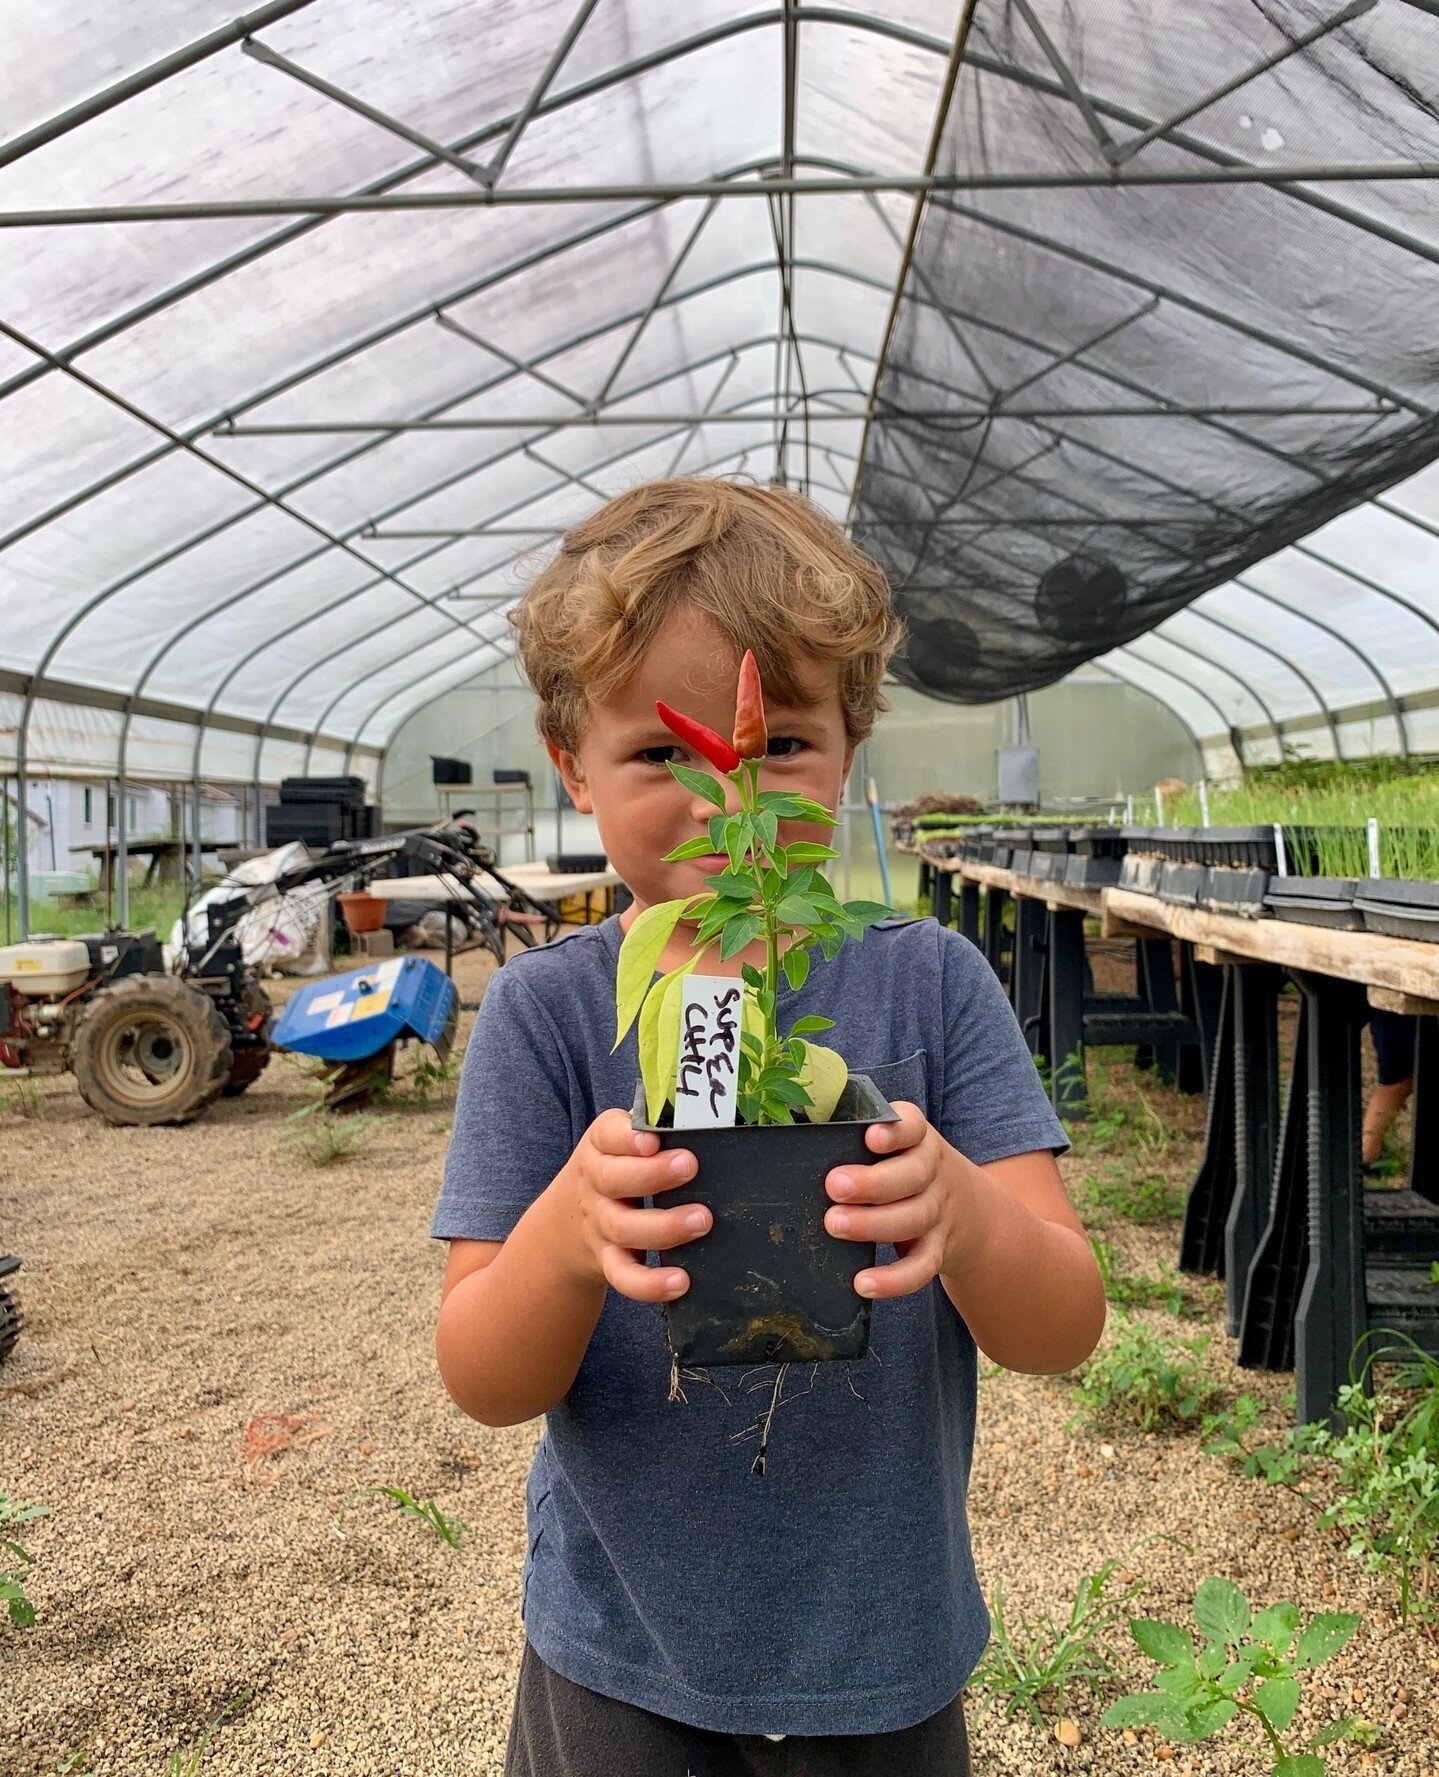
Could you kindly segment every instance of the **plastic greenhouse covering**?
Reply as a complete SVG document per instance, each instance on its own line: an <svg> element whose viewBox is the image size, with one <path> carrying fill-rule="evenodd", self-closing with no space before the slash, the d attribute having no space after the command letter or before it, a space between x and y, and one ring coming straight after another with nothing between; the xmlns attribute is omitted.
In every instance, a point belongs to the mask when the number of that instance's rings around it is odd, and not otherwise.
<svg viewBox="0 0 1439 1777"><path fill-rule="evenodd" d="M944 699L986 700L1051 681L1087 660L1168 703L1219 760L1263 757L1302 737L1313 752L1439 751L1439 428L1439 220L1439 7L1415 0L1340 5L1221 0L1166 7L1135 0L907 0L880 8L612 0L274 0L238 20L220 0L37 0L6 18L0 161L0 769L267 783L296 770L369 772L409 714L502 659L525 563L599 498L653 475L742 472L804 487L882 557L912 629L900 676Z"/></svg>

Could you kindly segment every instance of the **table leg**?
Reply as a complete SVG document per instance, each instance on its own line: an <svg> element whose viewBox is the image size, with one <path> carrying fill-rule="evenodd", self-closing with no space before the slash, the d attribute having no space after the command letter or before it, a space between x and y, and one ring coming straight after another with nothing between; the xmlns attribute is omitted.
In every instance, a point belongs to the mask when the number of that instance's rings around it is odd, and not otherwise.
<svg viewBox="0 0 1439 1777"><path fill-rule="evenodd" d="M1223 1274L1226 1280L1226 1331L1231 1338L1239 1334L1244 1282L1268 1217L1279 1125L1277 1003L1283 977L1278 970L1263 964L1232 967L1228 972L1231 1001L1232 1064L1234 1097L1235 1188L1225 1228Z"/></svg>
<svg viewBox="0 0 1439 1777"><path fill-rule="evenodd" d="M1083 1041L1086 962L1083 912L1056 907L1048 910L1046 964L1050 1053L1050 1097L1056 1114L1070 1121L1086 1121L1088 1113Z"/></svg>
<svg viewBox="0 0 1439 1777"><path fill-rule="evenodd" d="M1234 969L1224 970L1218 1026L1208 1069L1209 1082L1204 1153L1187 1195L1180 1243L1179 1270L1196 1275L1222 1274L1225 1259L1224 1230L1236 1185L1235 1038L1233 1027Z"/></svg>
<svg viewBox="0 0 1439 1777"><path fill-rule="evenodd" d="M1178 1012L1179 1006L1175 983L1171 939L1165 938L1135 940L1137 993L1150 1010L1156 1012ZM1161 1044L1149 1051L1147 1061L1163 1084L1173 1083L1178 1077L1180 1049L1179 1044Z"/></svg>
<svg viewBox="0 0 1439 1777"><path fill-rule="evenodd" d="M918 868L917 905L921 907L925 904L929 897L931 892L932 867L928 859L920 858Z"/></svg>
<svg viewBox="0 0 1439 1777"><path fill-rule="evenodd" d="M1208 1091L1219 1030L1223 984L1223 969L1213 965L1197 962L1192 943L1180 942L1181 967L1184 990L1181 996L1181 1007L1193 1020L1200 1034L1197 1052L1194 1045L1183 1045L1181 1052L1181 1090Z"/></svg>
<svg viewBox="0 0 1439 1777"><path fill-rule="evenodd" d="M1296 1041L1281 1125L1268 1214L1244 1281L1237 1359L1239 1366L1284 1370L1293 1366L1295 1304L1307 1246L1307 1184L1309 1043L1310 1008L1307 998L1301 998Z"/></svg>
<svg viewBox="0 0 1439 1777"><path fill-rule="evenodd" d="M971 881L962 881L959 894L959 929L964 937L977 944L980 937L980 889L978 884Z"/></svg>
<svg viewBox="0 0 1439 1777"><path fill-rule="evenodd" d="M1413 1115L1409 1187L1427 1201L1439 1205L1439 1017L1427 1016L1417 1019L1413 1103Z"/></svg>
<svg viewBox="0 0 1439 1777"><path fill-rule="evenodd" d="M1360 1034L1368 1013L1363 987L1328 977L1295 972L1308 1006L1308 1262L1295 1319L1297 1423L1326 1419L1338 1430L1341 1423L1335 1409L1336 1392L1349 1378L1356 1346L1368 1328L1368 1311L1360 1147L1363 1100L1360 1064Z"/></svg>
<svg viewBox="0 0 1439 1777"><path fill-rule="evenodd" d="M1047 909L1041 901L1016 896L1011 991L1014 1008L1031 1053L1050 1058L1045 1002L1044 965Z"/></svg>
<svg viewBox="0 0 1439 1777"><path fill-rule="evenodd" d="M932 874L932 914L941 926L950 926L953 920L953 877L950 871L937 867Z"/></svg>
<svg viewBox="0 0 1439 1777"><path fill-rule="evenodd" d="M983 942L985 956L997 977L1008 989L1009 981L1009 968L1006 962L1009 934L1005 931L1004 918L1010 898L1006 890L990 887L985 890Z"/></svg>

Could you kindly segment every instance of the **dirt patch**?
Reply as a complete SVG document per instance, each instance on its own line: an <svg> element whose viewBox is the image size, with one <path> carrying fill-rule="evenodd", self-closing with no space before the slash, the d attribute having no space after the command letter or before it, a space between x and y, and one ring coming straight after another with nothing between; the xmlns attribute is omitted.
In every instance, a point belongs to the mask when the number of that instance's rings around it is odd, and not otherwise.
<svg viewBox="0 0 1439 1777"><path fill-rule="evenodd" d="M0 1247L19 1252L27 1329L0 1378L0 1489L53 1510L24 1529L38 1622L29 1633L0 1626L0 1768L7 1777L50 1777L76 1751L93 1773L154 1775L230 1704L201 1766L235 1776L383 1772L388 1777L480 1777L500 1770L521 1640L518 1578L524 1554L523 1487L538 1427L491 1431L465 1418L444 1396L431 1344L445 1249L426 1240L449 1128L449 1092L428 1109L385 1112L355 1155L316 1169L286 1146L287 1120L315 1091L304 1063L281 1056L250 1091L186 1130L109 1130L86 1110L68 1081L40 1082L41 1116L0 1115ZM1000 1576L1013 1605L1063 1618L1079 1578L1154 1530L1190 1545L1157 1542L1133 1557L1154 1614L1181 1613L1205 1573L1226 1573L1260 1601L1365 1611L1361 1634L1320 1676L1319 1719L1352 1709L1387 1727L1376 1750L1331 1749L1332 1770L1375 1766L1404 1777L1439 1769L1433 1645L1396 1627L1380 1586L1358 1574L1300 1504L1200 1453L1197 1437L1099 1436L1065 1429L1072 1405L1066 1380L997 1374L983 1381L970 1519L985 1593ZM1095 1728L1099 1704L1070 1702L1084 1737L1072 1752L1029 1724L971 1710L976 1772L1154 1770L1154 1743ZM1156 1145L1144 1164L1181 1188L1194 1168L1203 1106L1115 1067L1114 1092ZM1224 1386L1281 1398L1291 1378L1232 1370L1214 1286L1183 1279L1202 1320L1149 1316L1169 1331L1213 1327L1213 1367ZM1115 1212L1103 1231L1127 1267L1156 1273L1177 1254L1176 1225L1137 1226ZM457 1551L377 1492L394 1485L470 1526ZM1248 1741L1241 1750L1181 1749L1168 1769L1203 1774L1265 1769ZM489 960L476 953L456 959L462 999L478 1000ZM1107 1162L1099 1149L1065 1163L1071 1181ZM1390 1721L1402 1685L1411 1701Z"/></svg>

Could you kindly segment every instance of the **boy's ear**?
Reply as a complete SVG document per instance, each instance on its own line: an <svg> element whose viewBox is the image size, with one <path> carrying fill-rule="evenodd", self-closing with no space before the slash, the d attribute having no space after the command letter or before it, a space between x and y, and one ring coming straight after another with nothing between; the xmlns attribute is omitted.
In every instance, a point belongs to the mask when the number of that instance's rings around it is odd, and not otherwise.
<svg viewBox="0 0 1439 1777"><path fill-rule="evenodd" d="M578 812L586 814L593 814L593 804L575 755L561 749L553 743L546 741L546 749L556 769L559 773L565 789Z"/></svg>

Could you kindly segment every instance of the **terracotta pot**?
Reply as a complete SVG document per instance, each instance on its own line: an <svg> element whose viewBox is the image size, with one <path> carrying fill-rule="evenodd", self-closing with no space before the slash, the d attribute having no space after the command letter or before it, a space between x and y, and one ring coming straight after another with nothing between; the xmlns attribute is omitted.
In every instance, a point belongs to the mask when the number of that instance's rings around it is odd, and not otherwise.
<svg viewBox="0 0 1439 1777"><path fill-rule="evenodd" d="M348 929L355 934L371 933L383 929L385 918L385 900L364 891L338 894L337 900L342 916Z"/></svg>

